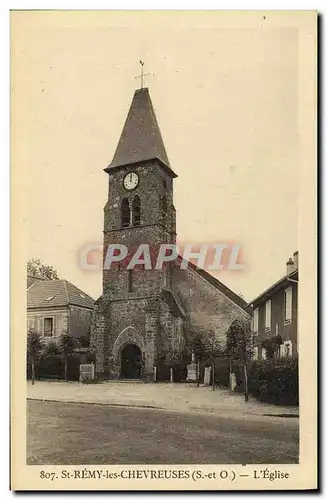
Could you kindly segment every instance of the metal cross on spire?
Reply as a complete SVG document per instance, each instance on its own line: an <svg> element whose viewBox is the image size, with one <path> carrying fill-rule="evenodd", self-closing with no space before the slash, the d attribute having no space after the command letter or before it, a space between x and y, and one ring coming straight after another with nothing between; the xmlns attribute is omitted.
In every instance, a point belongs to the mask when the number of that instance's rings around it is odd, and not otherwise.
<svg viewBox="0 0 327 500"><path fill-rule="evenodd" d="M139 63L140 61L141 69L141 75L135 77L135 79L136 79L140 78L141 80L141 89L143 89L144 82L144 78L145 76L149 76L150 74L151 73L144 74L144 62L140 60Z"/></svg>

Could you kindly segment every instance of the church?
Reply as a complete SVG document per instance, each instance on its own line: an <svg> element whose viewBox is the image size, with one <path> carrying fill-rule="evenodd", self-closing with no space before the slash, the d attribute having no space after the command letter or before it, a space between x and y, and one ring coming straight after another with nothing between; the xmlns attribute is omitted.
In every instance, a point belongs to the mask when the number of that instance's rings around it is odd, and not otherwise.
<svg viewBox="0 0 327 500"><path fill-rule="evenodd" d="M103 283L102 295L95 301L91 329L91 345L96 351L96 370L98 377L105 379L134 379L155 380L159 359L168 362L173 354L185 352L190 335L198 335L204 338L213 334L224 345L228 328L235 319L249 320L248 306L245 301L208 272L189 262L186 269L180 266L181 257L160 268L144 269L140 266L130 270L123 262L109 268L103 267ZM112 161L104 170L109 178L108 200L104 208L104 256L109 245L118 244L124 245L130 249L146 244L155 251L163 244L176 244L176 211L174 205L174 180L177 176L169 161L150 96L148 88L142 88L135 91L129 111Z"/></svg>

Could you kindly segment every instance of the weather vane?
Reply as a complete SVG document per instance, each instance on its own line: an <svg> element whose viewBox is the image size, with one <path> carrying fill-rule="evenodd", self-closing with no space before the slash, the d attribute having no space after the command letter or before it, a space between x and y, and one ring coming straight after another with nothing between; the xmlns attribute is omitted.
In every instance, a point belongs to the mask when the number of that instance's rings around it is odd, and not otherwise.
<svg viewBox="0 0 327 500"><path fill-rule="evenodd" d="M140 61L142 60L138 61L140 62L141 68L141 75L135 77L135 79L136 79L140 78L141 80L141 89L143 89L144 82L144 78L145 76L149 76L150 74L151 73L144 74L144 61Z"/></svg>

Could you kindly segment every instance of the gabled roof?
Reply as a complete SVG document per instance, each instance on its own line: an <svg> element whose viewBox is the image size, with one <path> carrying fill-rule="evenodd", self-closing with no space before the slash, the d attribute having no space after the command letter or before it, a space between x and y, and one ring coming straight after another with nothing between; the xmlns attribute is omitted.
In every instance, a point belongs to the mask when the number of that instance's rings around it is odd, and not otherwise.
<svg viewBox="0 0 327 500"><path fill-rule="evenodd" d="M74 305L91 309L94 307L94 299L78 288L67 280L36 280L27 290L27 309L42 308L64 307L70 305Z"/></svg>
<svg viewBox="0 0 327 500"><path fill-rule="evenodd" d="M172 312L174 316L179 317L185 318L186 316L185 311L184 311L182 306L179 302L175 294L171 290L164 288L162 288L161 294L167 304Z"/></svg>
<svg viewBox="0 0 327 500"><path fill-rule="evenodd" d="M250 302L249 301L249 306L265 301L274 293L281 289L281 288L285 288L286 286L290 286L291 283L295 281L297 282L299 276L298 272L298 268L291 273L287 275L285 275L276 282L269 287L263 292L255 298Z"/></svg>
<svg viewBox="0 0 327 500"><path fill-rule="evenodd" d="M188 266L217 289L219 290L236 304L249 314L251 314L251 312L247 302L229 288L216 278L212 275L203 269L196 266L192 262L188 261ZM180 255L179 258L180 261L185 260Z"/></svg>
<svg viewBox="0 0 327 500"><path fill-rule="evenodd" d="M143 88L135 91L134 95L124 126L112 161L105 171L109 173L111 170L119 167L155 159L159 160L160 164L175 177L177 176L171 169L159 127L150 96L148 88Z"/></svg>

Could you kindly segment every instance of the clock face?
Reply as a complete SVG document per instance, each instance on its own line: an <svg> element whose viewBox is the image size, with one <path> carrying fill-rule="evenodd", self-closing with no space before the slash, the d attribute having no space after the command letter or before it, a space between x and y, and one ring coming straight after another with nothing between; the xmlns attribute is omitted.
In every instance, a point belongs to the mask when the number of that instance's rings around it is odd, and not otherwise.
<svg viewBox="0 0 327 500"><path fill-rule="evenodd" d="M132 173L128 173L124 178L124 179L123 183L126 190L132 190L136 188L139 182L139 178L137 174L134 172L130 172Z"/></svg>

